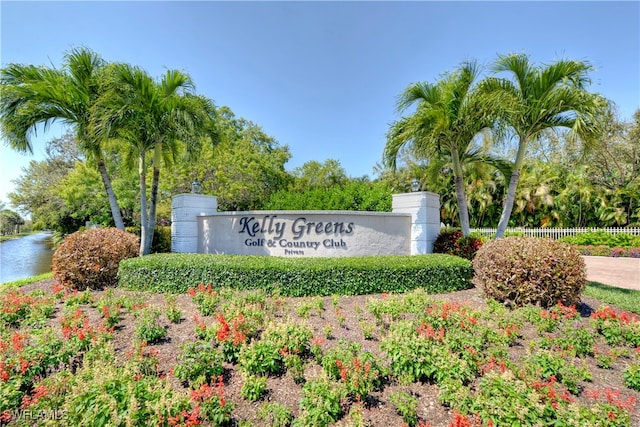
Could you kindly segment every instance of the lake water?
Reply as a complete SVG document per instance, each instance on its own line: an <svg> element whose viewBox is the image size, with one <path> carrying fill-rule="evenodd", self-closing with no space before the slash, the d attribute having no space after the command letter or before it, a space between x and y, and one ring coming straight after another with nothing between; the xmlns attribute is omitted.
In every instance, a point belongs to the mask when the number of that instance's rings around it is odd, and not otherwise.
<svg viewBox="0 0 640 427"><path fill-rule="evenodd" d="M10 240L0 243L0 283L8 282L30 277L49 272L51 268L51 262L53 253L52 249L51 233L40 233L27 236L17 239Z"/></svg>

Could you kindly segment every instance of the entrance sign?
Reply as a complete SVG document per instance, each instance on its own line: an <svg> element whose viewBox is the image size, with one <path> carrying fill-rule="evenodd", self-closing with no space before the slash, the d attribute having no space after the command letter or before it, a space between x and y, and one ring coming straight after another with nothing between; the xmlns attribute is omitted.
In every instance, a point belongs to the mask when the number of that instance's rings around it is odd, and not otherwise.
<svg viewBox="0 0 640 427"><path fill-rule="evenodd" d="M224 212L199 218L198 229L200 239L198 247L198 253L228 253L248 255L321 257L410 254L410 242L406 237L406 232L410 227L411 220L410 215L366 212L326 211L249 211L247 212Z"/></svg>
<svg viewBox="0 0 640 427"><path fill-rule="evenodd" d="M332 257L386 255L404 255L430 253L440 228L439 196L425 191L393 195L393 212L335 211L271 211L217 212L217 197L194 194L181 194L174 197L172 205L172 252L186 252L295 257Z"/></svg>

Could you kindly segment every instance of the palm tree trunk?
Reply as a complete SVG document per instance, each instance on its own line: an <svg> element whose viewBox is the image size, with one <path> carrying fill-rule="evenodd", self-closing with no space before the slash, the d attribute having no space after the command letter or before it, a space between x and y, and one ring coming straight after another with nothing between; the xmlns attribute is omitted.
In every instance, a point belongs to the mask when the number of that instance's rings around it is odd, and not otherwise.
<svg viewBox="0 0 640 427"><path fill-rule="evenodd" d="M463 235L466 236L470 234L470 230L468 208L464 186L463 173L462 166L459 157L457 148L452 147L451 151L451 155L453 163L454 178L456 190L456 194L460 223Z"/></svg>
<svg viewBox="0 0 640 427"><path fill-rule="evenodd" d="M500 218L496 234L496 238L503 238L512 213L517 188L528 143L528 139L522 135L518 135L519 143L515 161L507 192L507 195L503 206L503 210Z"/></svg>
<svg viewBox="0 0 640 427"><path fill-rule="evenodd" d="M147 211L146 188L146 180L145 157L144 151L141 151L139 159L139 172L140 194L140 204L141 218L140 222L141 226L141 232L139 254L141 256L145 255L145 248L146 238L148 231Z"/></svg>
<svg viewBox="0 0 640 427"><path fill-rule="evenodd" d="M512 211L514 203L516 191L518 184L520 176L520 169L514 169L511 176L506 198L504 204L503 209L496 233L496 238L501 238L504 236Z"/></svg>
<svg viewBox="0 0 640 427"><path fill-rule="evenodd" d="M99 158L97 162L97 166L107 194L111 210L113 220L116 228L120 230L124 231L125 229L120 209L109 177L104 160L105 159Z"/></svg>
<svg viewBox="0 0 640 427"><path fill-rule="evenodd" d="M455 176L456 196L458 205L459 217L463 236L466 236L470 234L470 229L468 209L464 187L463 176Z"/></svg>
<svg viewBox="0 0 640 427"><path fill-rule="evenodd" d="M159 186L159 179L160 171L159 167L154 167L153 172L150 205L150 211L148 221L148 229L147 240L145 244L145 254L149 254L151 250L155 228L156 217L157 197L158 190Z"/></svg>
<svg viewBox="0 0 640 427"><path fill-rule="evenodd" d="M148 224L148 232L147 232L144 250L144 254L150 254L155 228L157 201L157 197L159 185L160 167L160 163L162 160L162 143L158 142L155 147L153 165L152 184L151 191Z"/></svg>

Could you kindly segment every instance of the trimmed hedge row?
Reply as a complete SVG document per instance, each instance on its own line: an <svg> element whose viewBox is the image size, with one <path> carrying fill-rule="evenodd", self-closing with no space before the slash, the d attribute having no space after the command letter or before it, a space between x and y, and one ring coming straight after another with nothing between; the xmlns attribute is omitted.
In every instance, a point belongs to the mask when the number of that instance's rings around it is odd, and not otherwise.
<svg viewBox="0 0 640 427"><path fill-rule="evenodd" d="M630 249L640 247L640 236L629 233L609 233L603 230L599 230L591 232L581 233L574 236L566 236L558 240L578 246L599 246L603 245L612 248L619 247L617 248Z"/></svg>
<svg viewBox="0 0 640 427"><path fill-rule="evenodd" d="M199 284L211 284L218 288L230 287L237 289L263 289L270 293L277 289L282 296L298 296L357 295L387 292L399 293L422 287L429 293L442 293L471 288L473 269L471 262L455 256L440 254L409 256L348 257L342 258L286 258L259 256L184 254L156 254L125 260L119 265L119 286L131 290L158 292L183 293Z"/></svg>

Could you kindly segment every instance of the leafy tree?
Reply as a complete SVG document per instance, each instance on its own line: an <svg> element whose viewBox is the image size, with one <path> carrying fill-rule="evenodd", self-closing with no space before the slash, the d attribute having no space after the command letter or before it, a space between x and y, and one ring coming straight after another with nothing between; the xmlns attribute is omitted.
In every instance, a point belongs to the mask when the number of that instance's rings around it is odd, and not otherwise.
<svg viewBox="0 0 640 427"><path fill-rule="evenodd" d="M588 63L571 60L561 60L546 66L538 67L531 63L527 55L521 54L499 56L493 68L496 73L506 72L510 74L511 79L494 77L485 80L486 90L502 92L510 97L512 104L512 109L506 121L518 143L512 172L496 236L503 237L513 209L517 189L529 145L533 141L540 137L545 130L550 129L566 128L570 130L569 137L574 138L578 137L587 144L593 143L600 133L600 119L608 103L600 96L589 92L585 89L589 83L588 73L593 69Z"/></svg>
<svg viewBox="0 0 640 427"><path fill-rule="evenodd" d="M239 118L227 107L217 107L216 112L216 128L221 142L217 144L204 143L197 157L187 162L180 162L173 168L172 173L165 176L162 194L163 200L159 209L169 215L172 194L190 192L191 182L197 178L202 183L202 193L218 196L218 206L220 210L246 210L261 209L272 193L287 187L293 178L286 172L284 166L291 156L287 146L280 146L274 138L268 135L257 125L243 118Z"/></svg>
<svg viewBox="0 0 640 427"><path fill-rule="evenodd" d="M160 170L163 164L171 165L183 146L190 155L197 151L203 137L213 135L213 109L209 100L193 94L194 86L190 76L177 70L169 70L157 82L142 69L126 64L119 64L114 67L114 78L112 87L96 104L93 112L97 117L95 130L96 134L106 140L114 138L127 142L129 160L137 155L139 172L141 231L140 256L150 253L154 233L160 176ZM151 166L152 178L149 203L147 203L147 152L152 152Z"/></svg>
<svg viewBox="0 0 640 427"><path fill-rule="evenodd" d="M603 212L603 219L612 218L620 225L632 223L634 218L636 222L640 224L640 109L634 113L632 122L627 123L618 121L613 111L608 112L604 134L598 145L587 153L587 162L590 166L590 176L594 185L602 190L607 196L610 208L607 212Z"/></svg>
<svg viewBox="0 0 640 427"><path fill-rule="evenodd" d="M96 224L109 224L111 217L106 196L103 190L99 173L93 168L89 166L84 162L77 161L73 168L68 171L67 175L52 187L51 191L55 192L62 200L65 205L65 209L69 211L72 217L79 221L89 221Z"/></svg>
<svg viewBox="0 0 640 427"><path fill-rule="evenodd" d="M27 167L23 167L23 174L18 178L12 181L15 185L15 190L8 195L11 204L21 211L31 213L33 221L41 223L43 227L67 233L75 231L85 223L73 217L73 212L66 207L65 202L54 190L59 183L64 179L73 166L59 161L55 158L37 162L32 160Z"/></svg>
<svg viewBox="0 0 640 427"><path fill-rule="evenodd" d="M20 234L20 226L24 225L25 223L24 219L17 213L11 210L5 208L3 203L0 212L0 234L5 235Z"/></svg>
<svg viewBox="0 0 640 427"><path fill-rule="evenodd" d="M41 66L11 64L2 69L0 79L0 126L10 147L20 152L32 152L30 136L36 132L38 126L44 125L45 129L52 123L59 120L73 127L76 139L83 153L97 165L109 202L114 223L117 228L124 230L124 224L108 171L101 142L91 132L91 111L97 100L104 92L109 70L105 62L100 56L88 49L78 48L66 54L62 70Z"/></svg>
<svg viewBox="0 0 640 427"><path fill-rule="evenodd" d="M74 232L88 220L103 225L112 224L112 217L99 173L93 168L87 165L75 139L74 133L67 133L61 137L48 141L45 148L46 156L44 160L39 162L33 161L23 169L22 175L12 182L17 185L9 197L13 204L21 211L31 213L34 220L40 228L47 228L66 233ZM110 175L116 177L112 185L122 204L125 219L130 221L133 206L131 198L124 189L131 186L132 182L129 177L115 169L113 162L105 162Z"/></svg>
<svg viewBox="0 0 640 427"><path fill-rule="evenodd" d="M392 124L384 151L383 157L386 165L395 168L398 155L408 146L413 156L439 162L446 158L446 162L451 164L451 168L454 178L459 219L463 234L468 235L470 231L467 199L464 184L464 164L471 161L484 161L490 158L477 150L474 141L480 132L492 127L501 113L501 94L496 91L485 91L476 83L480 70L475 62L463 63L460 68L433 84L425 82L412 84L399 96L398 109L401 113L417 103L417 107L414 113Z"/></svg>
<svg viewBox="0 0 640 427"><path fill-rule="evenodd" d="M346 183L348 179L346 172L339 162L334 159L327 159L324 163L317 161L311 161L305 162L302 166L295 168L292 174L294 178L294 182L290 187L290 191L304 191L319 188L328 188Z"/></svg>
<svg viewBox="0 0 640 427"><path fill-rule="evenodd" d="M273 193L263 208L269 210L342 210L365 211L378 211L387 212L391 211L391 192L388 185L383 182L370 182L367 178L349 179L341 184L335 184L329 187L317 187L304 191L294 191L286 189Z"/></svg>

